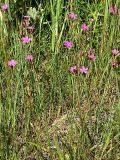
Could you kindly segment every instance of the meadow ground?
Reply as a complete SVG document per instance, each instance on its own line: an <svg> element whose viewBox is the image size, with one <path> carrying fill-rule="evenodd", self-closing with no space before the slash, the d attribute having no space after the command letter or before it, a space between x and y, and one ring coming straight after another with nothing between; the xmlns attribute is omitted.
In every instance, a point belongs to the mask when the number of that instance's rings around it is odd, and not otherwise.
<svg viewBox="0 0 120 160"><path fill-rule="evenodd" d="M71 0L67 1L61 0L48 0L39 2L39 0L34 1L14 0L7 1L1 0L0 5L0 96L0 160L120 160L120 53L120 0Z"/></svg>

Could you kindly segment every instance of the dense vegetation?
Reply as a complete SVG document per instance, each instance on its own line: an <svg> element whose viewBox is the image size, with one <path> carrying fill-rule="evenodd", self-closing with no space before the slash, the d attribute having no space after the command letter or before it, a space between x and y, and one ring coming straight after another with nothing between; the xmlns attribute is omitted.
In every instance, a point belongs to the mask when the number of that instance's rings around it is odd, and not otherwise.
<svg viewBox="0 0 120 160"><path fill-rule="evenodd" d="M120 1L118 0L28 0L1 0L0 3L0 159L3 160L90 160L120 160L120 57L119 53L120 47Z"/></svg>

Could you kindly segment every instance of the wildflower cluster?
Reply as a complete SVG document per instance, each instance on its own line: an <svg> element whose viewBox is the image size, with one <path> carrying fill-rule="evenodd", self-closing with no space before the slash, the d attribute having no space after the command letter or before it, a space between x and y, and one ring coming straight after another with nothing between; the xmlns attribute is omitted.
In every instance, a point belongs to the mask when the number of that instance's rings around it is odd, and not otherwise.
<svg viewBox="0 0 120 160"><path fill-rule="evenodd" d="M83 66L79 68L77 68L76 64L75 66L71 66L69 70L71 73L76 73L78 71L82 74L87 74L89 69L88 68L88 67Z"/></svg>
<svg viewBox="0 0 120 160"><path fill-rule="evenodd" d="M30 19L33 18L29 15L24 15L22 18L22 25L25 30L30 31L31 34L35 29L35 27L34 26L30 24ZM90 48L90 49L85 51L81 50L80 51L81 54L85 52L87 52L87 58L90 60L95 60L96 58L96 57L93 53L94 50ZM21 42L25 45L29 44L32 40L32 38L31 38L27 35L26 35L21 38ZM118 10L116 6L110 6L109 9L109 13L113 15L116 15L118 12ZM68 49L71 49L73 46L73 42L69 40L66 40L64 43L64 47ZM85 32L89 31L90 30L90 26L89 25L88 26L85 22L81 24L81 30ZM67 15L69 20L76 20L78 17L78 15L72 12ZM79 70L81 74L87 74L88 72L88 67L82 66ZM8 61L8 66L13 67L15 67L17 63L17 61L13 59L12 59ZM8 13L9 8L9 4L4 4L1 6L1 10L6 13L7 11ZM78 71L77 66L73 66L71 67L70 67L69 71L72 73L74 73ZM26 54L25 60L32 61L33 61L33 57L32 54L28 54L27 56ZM112 53L115 58L119 53L119 50L115 49L114 50L113 48ZM113 67L115 67L119 65L119 62L115 61L114 61L111 63Z"/></svg>
<svg viewBox="0 0 120 160"><path fill-rule="evenodd" d="M22 26L24 27L28 30L32 31L35 29L31 26L29 26L29 19L32 17L28 15L24 16L23 17L23 21L21 22L25 25ZM25 36L21 38L21 42L25 45L29 44L32 40L33 39L28 36ZM8 66L14 68L16 66L17 62L16 60L12 59L8 61ZM25 56L25 60L28 61L33 61L33 55L31 54L29 54Z"/></svg>
<svg viewBox="0 0 120 160"><path fill-rule="evenodd" d="M88 67L84 66L83 66L78 69L76 65L72 66L69 68L70 73L75 73L79 70L80 73L83 74L87 74L89 70ZM85 51L81 50L80 49L80 54L81 54L85 52L86 52L88 53L87 58L90 60L95 60L96 58L97 57L93 54L94 50L90 48L90 49ZM109 9L109 13L114 15L118 13L118 11L117 7L113 6L112 5ZM70 49L73 47L73 42L68 40L64 42L64 44L65 48ZM71 20L76 20L78 16L78 15L72 12L73 13L69 13L68 15L68 18ZM84 22L81 26L81 29L84 31L89 31L90 29L90 27L85 23ZM119 54L119 50L115 49L113 49L112 52L113 55L115 56ZM119 65L119 62L115 61L111 63L113 67L115 67Z"/></svg>

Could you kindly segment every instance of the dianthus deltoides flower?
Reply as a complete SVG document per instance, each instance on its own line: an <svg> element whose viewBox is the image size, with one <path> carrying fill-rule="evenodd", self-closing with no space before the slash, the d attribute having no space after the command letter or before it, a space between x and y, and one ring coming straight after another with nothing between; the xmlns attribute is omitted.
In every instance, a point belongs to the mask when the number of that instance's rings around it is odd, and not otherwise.
<svg viewBox="0 0 120 160"><path fill-rule="evenodd" d="M28 19L32 17L28 15L26 15L22 17L25 19Z"/></svg>
<svg viewBox="0 0 120 160"><path fill-rule="evenodd" d="M28 15L24 15L26 16L23 16L22 24L24 27L28 27L30 22L29 23L29 19L32 17Z"/></svg>
<svg viewBox="0 0 120 160"><path fill-rule="evenodd" d="M96 56L93 54L89 54L88 57L88 59L92 60L96 59Z"/></svg>
<svg viewBox="0 0 120 160"><path fill-rule="evenodd" d="M82 66L80 69L80 73L83 74L87 74L88 72L88 67Z"/></svg>
<svg viewBox="0 0 120 160"><path fill-rule="evenodd" d="M73 13L69 13L68 15L69 19L73 20L77 19L77 14Z"/></svg>
<svg viewBox="0 0 120 160"><path fill-rule="evenodd" d="M36 29L32 26L28 26L27 29L28 31L32 32Z"/></svg>
<svg viewBox="0 0 120 160"><path fill-rule="evenodd" d="M118 10L117 7L113 6L112 5L109 9L109 12L114 15L117 14Z"/></svg>
<svg viewBox="0 0 120 160"><path fill-rule="evenodd" d="M4 12L8 11L9 5L7 4L3 4L1 7L2 11L4 11Z"/></svg>
<svg viewBox="0 0 120 160"><path fill-rule="evenodd" d="M27 29L29 30L33 30L36 29L32 26L28 26Z"/></svg>
<svg viewBox="0 0 120 160"><path fill-rule="evenodd" d="M87 31L89 31L89 26L87 25L85 24L87 23L83 23L81 26L82 30Z"/></svg>
<svg viewBox="0 0 120 160"><path fill-rule="evenodd" d="M88 54L95 52L94 51L94 49L91 48L86 51Z"/></svg>
<svg viewBox="0 0 120 160"><path fill-rule="evenodd" d="M117 67L119 64L119 62L115 61L113 62L111 62L112 67Z"/></svg>
<svg viewBox="0 0 120 160"><path fill-rule="evenodd" d="M32 39L27 36L24 37L22 37L22 42L25 44L29 43L31 40Z"/></svg>
<svg viewBox="0 0 120 160"><path fill-rule="evenodd" d="M65 41L64 44L65 47L69 49L71 49L73 45L72 41Z"/></svg>
<svg viewBox="0 0 120 160"><path fill-rule="evenodd" d="M113 48L112 53L114 56L118 54L119 52L119 50L115 49L114 50Z"/></svg>
<svg viewBox="0 0 120 160"><path fill-rule="evenodd" d="M33 59L33 58L32 54L28 54L25 58L25 60L32 61Z"/></svg>
<svg viewBox="0 0 120 160"><path fill-rule="evenodd" d="M73 66L69 68L69 70L71 73L75 73L77 70L77 66Z"/></svg>
<svg viewBox="0 0 120 160"><path fill-rule="evenodd" d="M17 63L17 61L13 59L12 58L9 62L8 60L8 66L13 67L15 67Z"/></svg>

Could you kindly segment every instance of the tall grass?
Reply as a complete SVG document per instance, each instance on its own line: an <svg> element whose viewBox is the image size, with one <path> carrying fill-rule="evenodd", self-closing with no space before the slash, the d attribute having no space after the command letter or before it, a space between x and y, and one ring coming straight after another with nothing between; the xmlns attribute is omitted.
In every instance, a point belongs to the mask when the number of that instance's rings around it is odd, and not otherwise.
<svg viewBox="0 0 120 160"><path fill-rule="evenodd" d="M9 3L9 9L7 13L0 10L0 160L17 160L21 159L28 160L91 160L120 160L120 143L119 145L120 135L120 100L119 96L120 92L120 84L119 67L112 67L110 63L119 59L119 55L115 56L112 55L112 49L119 49L120 28L119 23L119 12L114 15L109 13L110 6L115 6L120 9L120 4L119 0L115 0L114 3L110 0L98 1L71 0L70 2L59 0L51 0L42 2L36 1L33 5L31 0L29 3L22 1L3 1L0 3ZM31 17L30 24L35 24L35 31L31 33L25 29L22 24L23 19L22 16L26 14L30 7L36 7L37 14L34 20ZM82 66L89 66L89 74L83 75L78 72L74 74L69 72L69 68L75 64L79 69ZM80 54L80 50L87 50L91 48L94 49L94 53L97 58L93 61L88 60L86 52ZM23 44L21 38L27 34L33 40L28 44ZM74 46L70 49L64 48L64 41L71 40ZM71 20L67 17L69 12L75 12L78 16L76 20ZM18 64L13 68L8 66L9 59L15 59ZM81 30L81 25L85 22L90 28L88 32ZM33 61L26 61L25 56L30 53L33 55ZM31 16L35 16L33 11L31 11ZM25 9L21 10L21 5Z"/></svg>

